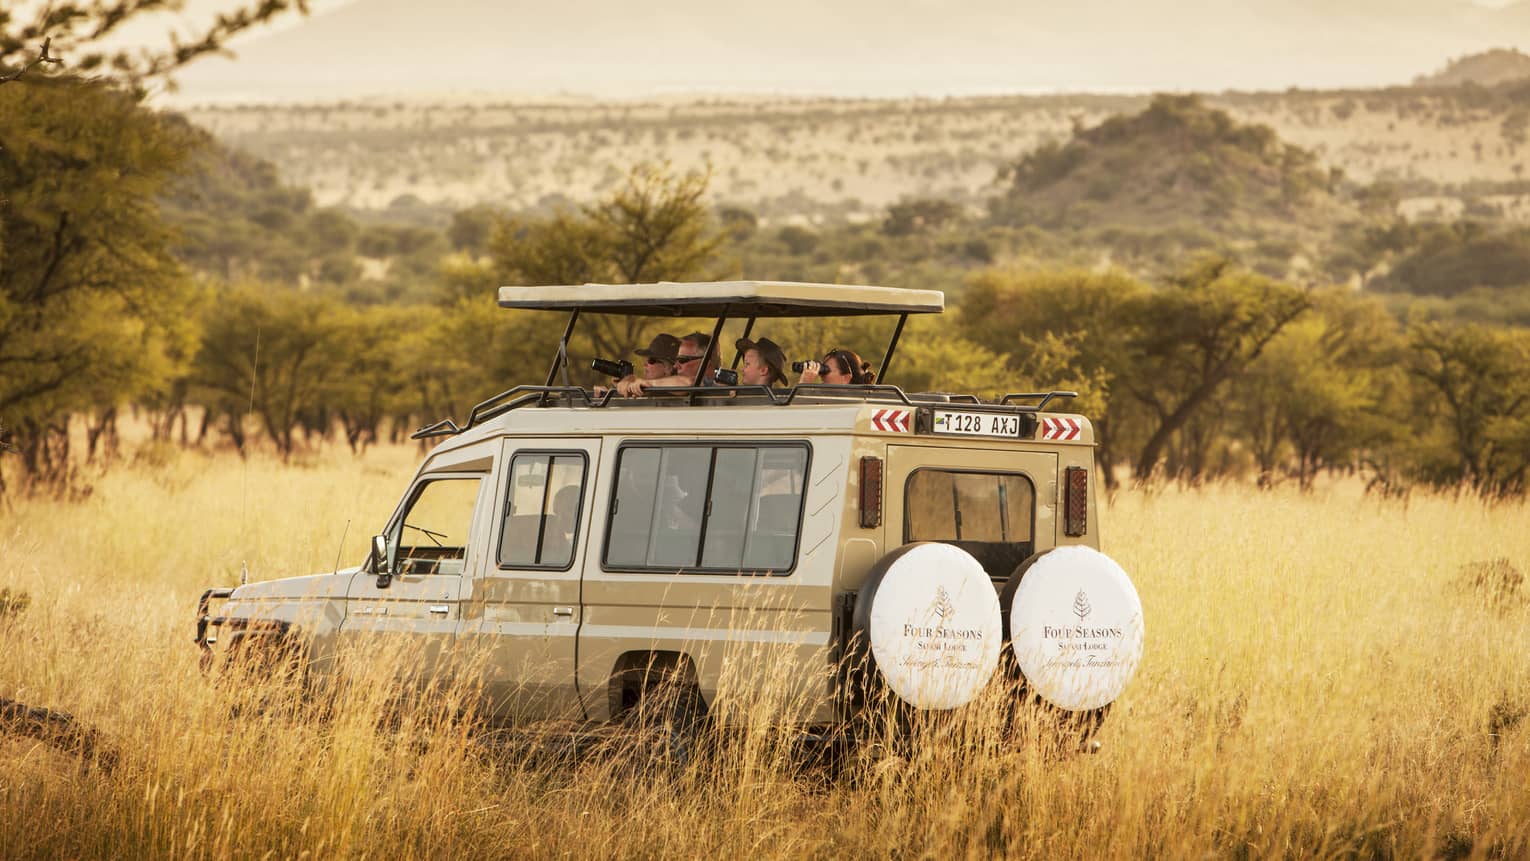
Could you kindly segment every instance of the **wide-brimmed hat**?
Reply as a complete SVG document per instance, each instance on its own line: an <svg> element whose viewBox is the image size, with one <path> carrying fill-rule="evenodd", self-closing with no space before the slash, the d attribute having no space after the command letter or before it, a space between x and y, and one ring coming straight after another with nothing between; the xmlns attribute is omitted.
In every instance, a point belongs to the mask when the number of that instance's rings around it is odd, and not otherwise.
<svg viewBox="0 0 1530 861"><path fill-rule="evenodd" d="M784 384L788 381L785 371L787 363L784 351L779 345L767 338L761 338L756 341L752 341L746 338L741 338L736 343L736 348L740 353L744 353L751 349L755 350L772 371L772 382L778 380Z"/></svg>
<svg viewBox="0 0 1530 861"><path fill-rule="evenodd" d="M636 355L658 359L671 363L675 362L679 352L680 340L674 336L666 333L662 333L654 337L647 348L641 348L634 351Z"/></svg>

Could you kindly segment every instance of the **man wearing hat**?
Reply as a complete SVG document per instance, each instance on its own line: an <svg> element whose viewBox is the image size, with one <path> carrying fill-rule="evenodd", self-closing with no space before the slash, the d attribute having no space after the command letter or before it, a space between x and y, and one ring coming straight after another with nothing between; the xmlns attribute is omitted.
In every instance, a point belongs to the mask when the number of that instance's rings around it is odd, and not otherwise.
<svg viewBox="0 0 1530 861"><path fill-rule="evenodd" d="M736 342L736 349L743 354L743 363L740 373L739 381L741 385L762 385L766 386L785 385L788 380L785 371L787 363L784 351L774 342L767 338L760 338L756 342L743 337Z"/></svg>
<svg viewBox="0 0 1530 861"><path fill-rule="evenodd" d="M698 331L687 335L679 341L674 375L657 378L647 378L625 386L618 385L619 392L628 397L639 397L646 389L654 387L691 386L696 384L696 373L701 367L702 359L708 356L712 336ZM706 386L717 385L711 374L718 367L718 358L715 352L711 352L699 384Z"/></svg>

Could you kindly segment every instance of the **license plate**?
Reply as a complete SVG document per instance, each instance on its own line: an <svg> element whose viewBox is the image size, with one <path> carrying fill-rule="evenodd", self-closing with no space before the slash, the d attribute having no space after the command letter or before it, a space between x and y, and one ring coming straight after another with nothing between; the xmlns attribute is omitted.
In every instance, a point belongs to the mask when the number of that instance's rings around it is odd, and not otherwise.
<svg viewBox="0 0 1530 861"><path fill-rule="evenodd" d="M936 433L964 435L1010 437L1018 437L1020 433L1020 417L1016 415L1007 415L945 410L935 410L932 430Z"/></svg>

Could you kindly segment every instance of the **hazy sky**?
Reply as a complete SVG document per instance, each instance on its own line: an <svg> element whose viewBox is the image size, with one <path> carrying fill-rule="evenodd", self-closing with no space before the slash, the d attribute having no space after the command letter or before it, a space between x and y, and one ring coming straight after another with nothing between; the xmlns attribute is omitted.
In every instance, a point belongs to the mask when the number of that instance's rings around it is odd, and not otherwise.
<svg viewBox="0 0 1530 861"><path fill-rule="evenodd" d="M296 100L490 93L528 96L569 92L608 97L635 97L669 93L782 93L889 96L1027 92L1270 89L1400 84L1443 65L1449 58L1493 47L1530 47L1530 0L1088 0L774 0L767 4L720 3L715 0L665 0L639 5L626 0L436 0L315 0L311 18L295 17L238 41L238 59L208 58L182 73L175 101ZM125 37L135 41L159 38L175 22L163 19L139 25ZM190 0L187 17L204 20L227 2Z"/></svg>

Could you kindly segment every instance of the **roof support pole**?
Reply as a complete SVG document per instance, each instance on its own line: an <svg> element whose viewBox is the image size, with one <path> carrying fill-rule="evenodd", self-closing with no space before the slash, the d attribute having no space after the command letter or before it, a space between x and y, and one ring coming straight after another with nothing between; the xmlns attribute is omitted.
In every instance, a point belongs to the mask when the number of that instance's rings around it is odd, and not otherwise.
<svg viewBox="0 0 1530 861"><path fill-rule="evenodd" d="M693 386L700 386L707 366L714 355L720 356L719 338L724 325L728 318L728 312L731 306L725 306L714 326L709 344L702 357L701 363L692 381Z"/></svg>
<svg viewBox="0 0 1530 861"><path fill-rule="evenodd" d="M884 355L881 367L878 371L875 381L878 384L887 384L888 370L902 332L909 315L905 313L900 315L887 350Z"/></svg>
<svg viewBox="0 0 1530 861"><path fill-rule="evenodd" d="M753 315L746 319L748 320L740 339L747 339L749 338L756 319ZM741 361L743 353L736 351L730 367L736 369Z"/></svg>
<svg viewBox="0 0 1530 861"><path fill-rule="evenodd" d="M555 378L561 369L563 373L563 380L565 385L571 385L567 365L567 346L581 310L575 307L571 312L563 335L559 342L553 361L543 386L552 387ZM542 398L542 403L547 402L545 393Z"/></svg>
<svg viewBox="0 0 1530 861"><path fill-rule="evenodd" d="M720 347L718 342L723 328L728 318L728 312L732 306L725 305L714 326L708 346L702 356L697 370L691 382L691 386L702 386L704 376L713 356L720 355ZM687 399L688 404L694 405L696 399L696 394L690 394Z"/></svg>

